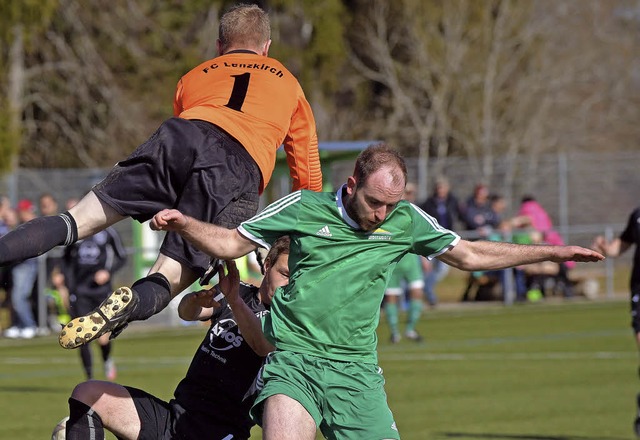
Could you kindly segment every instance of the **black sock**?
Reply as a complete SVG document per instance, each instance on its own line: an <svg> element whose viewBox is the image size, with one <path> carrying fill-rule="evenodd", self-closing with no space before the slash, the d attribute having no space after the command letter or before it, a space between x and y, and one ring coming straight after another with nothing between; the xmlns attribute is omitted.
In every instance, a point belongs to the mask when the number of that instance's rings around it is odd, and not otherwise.
<svg viewBox="0 0 640 440"><path fill-rule="evenodd" d="M107 361L109 359L111 351L112 346L111 342L110 342L105 345L100 345L101 352L103 361Z"/></svg>
<svg viewBox="0 0 640 440"><path fill-rule="evenodd" d="M21 225L17 228L0 238L0 266L4 266L38 256L59 245L68 245L77 241L78 232L75 221L69 213L65 212L56 216L39 217Z"/></svg>
<svg viewBox="0 0 640 440"><path fill-rule="evenodd" d="M145 320L158 313L166 307L172 299L170 283L165 276L160 273L154 273L135 282L131 288L137 295L139 302L132 312L130 321Z"/></svg>
<svg viewBox="0 0 640 440"><path fill-rule="evenodd" d="M84 345L80 346L80 355L82 363L87 379L93 379L92 370L92 355L89 343Z"/></svg>
<svg viewBox="0 0 640 440"><path fill-rule="evenodd" d="M105 440L105 436L103 424L100 416L96 413L87 405L73 398L69 398L69 419L66 425L66 440L84 440L88 439Z"/></svg>

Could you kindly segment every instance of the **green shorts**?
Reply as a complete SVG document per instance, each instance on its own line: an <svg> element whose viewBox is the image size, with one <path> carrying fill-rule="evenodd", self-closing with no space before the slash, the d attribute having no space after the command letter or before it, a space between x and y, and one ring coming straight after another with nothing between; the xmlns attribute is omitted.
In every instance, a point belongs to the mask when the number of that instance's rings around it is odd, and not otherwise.
<svg viewBox="0 0 640 440"><path fill-rule="evenodd" d="M421 267L420 257L414 254L406 254L397 264L389 280L385 293L387 295L401 295L404 291L402 287L402 282L405 281L409 289L422 289L424 286L422 266Z"/></svg>
<svg viewBox="0 0 640 440"><path fill-rule="evenodd" d="M264 402L270 395L283 394L298 401L312 417L326 439L401 439L387 401L382 370L378 365L337 361L286 351L276 351L269 355L262 370L262 380L264 384L251 410L251 415L255 422L262 425L262 410Z"/></svg>

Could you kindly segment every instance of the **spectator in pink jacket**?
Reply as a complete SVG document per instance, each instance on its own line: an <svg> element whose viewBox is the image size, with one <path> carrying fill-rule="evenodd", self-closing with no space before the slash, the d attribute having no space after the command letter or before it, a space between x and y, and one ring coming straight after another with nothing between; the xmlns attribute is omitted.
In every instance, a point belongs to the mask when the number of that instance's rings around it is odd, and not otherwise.
<svg viewBox="0 0 640 440"><path fill-rule="evenodd" d="M552 220L544 208L537 202L533 196L528 195L523 197L521 205L519 210L516 216L525 216L529 218L531 227L543 234L543 242L553 245L565 245L564 241L558 231L553 228ZM575 267L575 262L569 262L565 264L568 269Z"/></svg>

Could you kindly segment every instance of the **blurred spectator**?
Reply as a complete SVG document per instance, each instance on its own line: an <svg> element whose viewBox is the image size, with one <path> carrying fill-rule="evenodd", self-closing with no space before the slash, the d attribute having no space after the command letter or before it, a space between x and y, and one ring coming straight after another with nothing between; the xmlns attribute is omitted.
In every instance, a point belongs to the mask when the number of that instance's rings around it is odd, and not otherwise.
<svg viewBox="0 0 640 440"><path fill-rule="evenodd" d="M477 185L474 191L474 196L470 198L465 209L466 226L477 231L480 238L492 241L503 241L505 233L509 233L511 222L503 218L506 208L506 202L503 196L496 194L489 194L486 185ZM505 269L495 271L476 271L469 274L466 286L460 301L468 301L472 298L477 301L496 300L503 292Z"/></svg>
<svg viewBox="0 0 640 440"><path fill-rule="evenodd" d="M66 324L70 318L67 313L68 307L68 295L61 270L62 258L62 247L57 247L46 253L45 257L47 278L45 290L47 311L47 321L51 330L58 331L61 324ZM59 214L59 205L56 199L51 193L46 192L39 195L39 210L41 216L53 216Z"/></svg>
<svg viewBox="0 0 640 440"><path fill-rule="evenodd" d="M435 179L433 193L420 206L425 212L435 218L440 225L450 230L454 230L455 224L463 215L460 204L456 197L451 193L449 180L441 176ZM435 292L435 287L448 273L450 268L448 265L436 258L430 261L422 256L421 260L424 276L424 292L428 303L432 306L437 305L437 296Z"/></svg>
<svg viewBox="0 0 640 440"><path fill-rule="evenodd" d="M4 235L16 226L17 220L17 216L11 205L9 198L5 196L0 196L0 236Z"/></svg>
<svg viewBox="0 0 640 440"><path fill-rule="evenodd" d="M10 303L11 277L11 267L0 267L0 329L5 329L11 326L11 307ZM17 214L11 206L9 198L5 196L0 196L0 237L16 227L17 223Z"/></svg>
<svg viewBox="0 0 640 440"><path fill-rule="evenodd" d="M41 216L49 216L58 214L58 203L51 193L42 193L39 198L39 210Z"/></svg>
<svg viewBox="0 0 640 440"><path fill-rule="evenodd" d="M495 211L493 210L488 187L483 184L477 184L472 195L467 201L464 207L464 212L463 221L467 230L477 232L477 238L487 238L491 231L498 227L500 221Z"/></svg>
<svg viewBox="0 0 640 440"><path fill-rule="evenodd" d="M30 298L36 282L38 267L36 258L32 258L24 261L13 266L11 273L12 278L11 301L13 316L13 325L4 332L5 336L11 338L20 338L31 339L36 335L37 329ZM36 218L35 208L32 202L27 199L23 199L18 202L17 209L18 218L20 225Z"/></svg>
<svg viewBox="0 0 640 440"><path fill-rule="evenodd" d="M527 195L522 198L521 205L517 214L517 216L524 216L528 218L530 226L537 231L543 234L542 241L548 244L557 245L564 245L564 241L558 232L554 228L550 217L544 208L536 201L534 197L530 195ZM570 267L575 266L575 262L571 262Z"/></svg>
<svg viewBox="0 0 640 440"><path fill-rule="evenodd" d="M549 289L555 294L560 294L566 297L573 297L573 283L569 280L568 273L577 264L572 261L559 264L554 263L531 265L523 268L527 278L527 294L532 298L538 298L546 295ZM550 217L544 208L531 195L527 195L522 198L521 205L516 217L521 220L521 224L529 224L533 231L532 242L536 243L556 245L564 245L564 241L559 233L554 228ZM519 299L523 299L521 294Z"/></svg>
<svg viewBox="0 0 640 440"><path fill-rule="evenodd" d="M18 214L16 210L9 205L5 207L4 198L2 202L1 215L1 219L4 226L2 228L2 233L3 235L9 231L16 228L19 222Z"/></svg>

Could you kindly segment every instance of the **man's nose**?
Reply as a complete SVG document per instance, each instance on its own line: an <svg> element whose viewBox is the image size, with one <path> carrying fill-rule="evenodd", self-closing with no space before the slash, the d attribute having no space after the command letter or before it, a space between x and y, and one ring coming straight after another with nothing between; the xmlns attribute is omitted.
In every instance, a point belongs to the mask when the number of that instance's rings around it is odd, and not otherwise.
<svg viewBox="0 0 640 440"><path fill-rule="evenodd" d="M386 206L382 206L374 211L374 215L376 220L376 222L382 222L386 217L388 213L387 208Z"/></svg>

